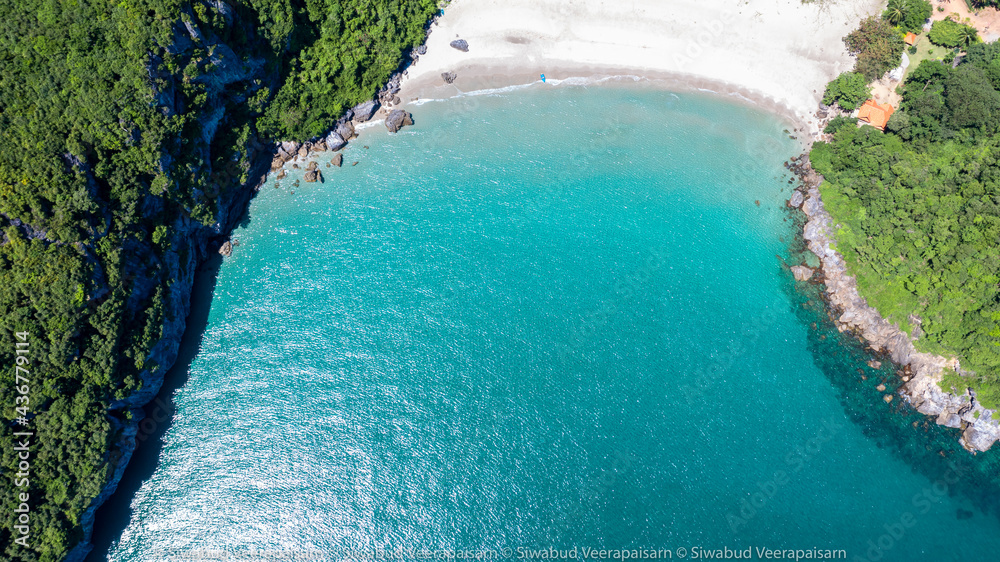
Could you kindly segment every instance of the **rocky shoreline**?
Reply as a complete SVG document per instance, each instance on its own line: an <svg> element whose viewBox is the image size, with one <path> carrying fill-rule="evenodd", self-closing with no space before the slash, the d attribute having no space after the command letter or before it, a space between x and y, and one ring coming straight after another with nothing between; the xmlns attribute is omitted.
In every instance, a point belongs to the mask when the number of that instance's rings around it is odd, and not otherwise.
<svg viewBox="0 0 1000 562"><path fill-rule="evenodd" d="M247 182L222 186L215 225L208 227L189 217L180 218L173 226L173 246L164 256L163 263L174 281L168 294L162 335L146 359L146 364L159 366L154 370L146 369L141 373L142 387L123 400L111 404L109 411L123 414L128 411L129 416L113 414L109 416L117 435L115 446L109 453L111 476L81 517L82 540L71 549L64 559L68 562L83 562L91 552L94 525L98 510L114 494L137 447L154 430L144 428L143 421L149 421L143 408L153 403L164 383L164 377L176 360L191 308L191 297L198 267L216 252L227 258L239 243L230 240L230 235L246 212L252 199L265 183L270 172L278 172L278 179L284 178L284 165L308 161L318 153L334 151L329 165L340 167L343 161L342 149L357 136L355 126L373 119L384 119L387 129L394 133L404 126L413 124L412 115L398 107L403 103L398 96L401 79L426 49L422 44L413 50L373 99L360 103L340 117L325 136L301 142L286 142L269 145L251 140L246 148L251 162ZM312 161L305 177L306 182L324 180L316 162ZM437 16L428 23L427 34L435 20ZM156 419L153 428L162 421Z"/></svg>
<svg viewBox="0 0 1000 562"><path fill-rule="evenodd" d="M938 386L946 369L961 370L959 360L918 351L912 338L895 324L882 317L858 292L856 279L848 273L844 258L833 248L835 223L824 207L818 187L823 179L809 165L807 153L789 162L788 168L800 177L802 183L788 202L789 207L801 209L809 219L803 230L803 237L809 250L819 258L821 264L817 277L800 269L795 270L796 279L803 280L813 277L814 281L824 283L831 315L839 330L861 336L875 352L886 353L899 368L897 373L902 383L898 391L918 412L935 417L938 424L961 430L960 442L969 452L986 451L1000 438L1000 421L993 419L994 411L983 407L969 388L961 396L945 392ZM891 401L892 395L886 395L886 402Z"/></svg>

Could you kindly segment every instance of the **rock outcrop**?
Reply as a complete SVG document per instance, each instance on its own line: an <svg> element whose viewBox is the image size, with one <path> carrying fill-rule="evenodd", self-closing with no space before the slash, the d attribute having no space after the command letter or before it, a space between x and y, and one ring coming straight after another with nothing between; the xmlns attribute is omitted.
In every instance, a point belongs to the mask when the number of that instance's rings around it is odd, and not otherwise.
<svg viewBox="0 0 1000 562"><path fill-rule="evenodd" d="M385 125L390 132L395 133L399 131L404 126L409 125L413 125L412 117L411 114L403 110L395 109L387 117L385 121Z"/></svg>
<svg viewBox="0 0 1000 562"><path fill-rule="evenodd" d="M325 143L328 149L334 151L340 150L347 145L347 141L335 131L331 131L325 139Z"/></svg>
<svg viewBox="0 0 1000 562"><path fill-rule="evenodd" d="M373 100L369 100L358 105L352 109L354 120L360 123L368 122L374 115L379 108L379 104Z"/></svg>
<svg viewBox="0 0 1000 562"><path fill-rule="evenodd" d="M814 270L806 266L801 265L797 265L790 268L793 274L794 278L798 281L806 281L810 279L814 274Z"/></svg>
<svg viewBox="0 0 1000 562"><path fill-rule="evenodd" d="M863 337L874 350L888 353L895 363L906 366L900 393L921 413L937 417L938 423L962 430L961 443L968 451L987 451L1000 437L1000 422L992 418L994 412L983 407L978 401L974 392L968 389L958 394L945 393L939 385L946 369L962 371L958 360L918 351L908 335L896 325L885 319L859 295L855 278L848 274L844 259L832 246L832 234L835 230L832 218L824 207L815 181L805 194L802 209L810 219L804 227L804 237L810 250L820 258L830 305L841 330L848 330ZM886 402L891 401L891 395L886 395Z"/></svg>
<svg viewBox="0 0 1000 562"><path fill-rule="evenodd" d="M343 162L343 154L339 153L338 153L331 159L331 163L337 167L341 167Z"/></svg>
<svg viewBox="0 0 1000 562"><path fill-rule="evenodd" d="M441 74L443 80L448 84L452 84L455 80L457 78L457 74L453 72L445 72Z"/></svg>

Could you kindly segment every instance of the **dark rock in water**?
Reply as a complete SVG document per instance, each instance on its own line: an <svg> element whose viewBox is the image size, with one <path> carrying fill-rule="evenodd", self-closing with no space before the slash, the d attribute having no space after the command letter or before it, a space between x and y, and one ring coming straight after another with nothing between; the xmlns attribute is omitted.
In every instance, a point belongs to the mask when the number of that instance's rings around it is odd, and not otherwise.
<svg viewBox="0 0 1000 562"><path fill-rule="evenodd" d="M959 520L966 520L970 519L974 516L974 512L960 508L956 512L956 518Z"/></svg>
<svg viewBox="0 0 1000 562"><path fill-rule="evenodd" d="M346 120L336 125L335 132L343 139L348 140L355 137L356 135L355 129L353 124L350 120Z"/></svg>
<svg viewBox="0 0 1000 562"><path fill-rule="evenodd" d="M335 131L329 133L325 140L327 147L331 150L336 151L341 149L346 146L347 142L342 136Z"/></svg>
<svg viewBox="0 0 1000 562"><path fill-rule="evenodd" d="M359 164L359 163L360 162L356 161L352 163L352 166L355 166Z"/></svg>
<svg viewBox="0 0 1000 562"><path fill-rule="evenodd" d="M456 49L464 52L468 52L469 46L466 40L462 39L458 39L451 42L450 46Z"/></svg>
<svg viewBox="0 0 1000 562"><path fill-rule="evenodd" d="M441 74L444 81L448 84L452 84L455 80L457 78L457 74L453 72L445 72Z"/></svg>
<svg viewBox="0 0 1000 562"><path fill-rule="evenodd" d="M331 163L337 167L341 167L343 162L343 154L338 153L332 158Z"/></svg>
<svg viewBox="0 0 1000 562"><path fill-rule="evenodd" d="M313 162L310 162L306 169L308 170L306 171L316 171L318 168L318 163L315 161L311 161Z"/></svg>
<svg viewBox="0 0 1000 562"><path fill-rule="evenodd" d="M285 170L281 170L277 176L277 179L280 180L285 178L286 176L286 172Z"/></svg>
<svg viewBox="0 0 1000 562"><path fill-rule="evenodd" d="M359 122L365 122L371 119L379 107L378 103L372 100L357 105L352 110L354 115L354 119Z"/></svg>
<svg viewBox="0 0 1000 562"><path fill-rule="evenodd" d="M292 164L292 168L295 169L300 169L300 166L297 164Z"/></svg>
<svg viewBox="0 0 1000 562"><path fill-rule="evenodd" d="M426 54L427 50L427 49L426 45L419 45L416 49L417 54L422 55Z"/></svg>
<svg viewBox="0 0 1000 562"><path fill-rule="evenodd" d="M306 172L304 177L304 181L308 183L312 183L317 181L319 173L318 171L313 170Z"/></svg>
<svg viewBox="0 0 1000 562"><path fill-rule="evenodd" d="M392 111L386 119L385 124L388 130L393 133L397 132L404 126L413 124L412 118L411 114L403 110L396 109Z"/></svg>
<svg viewBox="0 0 1000 562"><path fill-rule="evenodd" d="M220 247L219 252L223 257L229 257L232 255L233 245L231 242L227 241Z"/></svg>

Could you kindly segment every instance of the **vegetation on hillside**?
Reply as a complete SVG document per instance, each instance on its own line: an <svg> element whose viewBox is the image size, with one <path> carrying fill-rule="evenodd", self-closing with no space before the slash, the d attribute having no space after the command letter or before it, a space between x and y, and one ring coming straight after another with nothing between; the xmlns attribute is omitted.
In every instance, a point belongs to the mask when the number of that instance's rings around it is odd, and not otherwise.
<svg viewBox="0 0 1000 562"><path fill-rule="evenodd" d="M859 285L859 292L880 312L920 339L915 344L920 350L960 357L963 370L974 371L975 375L964 379L964 386L973 387L986 407L1000 407L1000 134L1000 45L973 44L959 67L925 59L903 85L901 107L893 114L885 133L872 127L858 127L850 120L840 120L829 129L834 132L832 142L815 144L810 161L827 180L820 189L827 207L838 226L836 241Z"/></svg>
<svg viewBox="0 0 1000 562"><path fill-rule="evenodd" d="M113 471L111 450L121 423L129 416L120 401L141 387L144 374L162 369L148 358L162 331L173 289L168 263L185 262L194 250L184 232L218 221L219 202L249 178L251 149L276 140L304 140L324 132L344 109L371 97L397 66L404 51L422 41L426 22L436 9L435 0L148 0L141 2L23 0L7 3L0 24L0 230L0 401L6 426L0 438L0 559L15 561L56 561L83 538L79 520ZM16 456L13 432L28 427L32 432L30 483L15 486ZM13 542L19 492L29 494L30 532L27 549ZM18 423L17 392L16 365L28 369L27 426ZM27 363L16 358L17 333L27 333Z"/></svg>

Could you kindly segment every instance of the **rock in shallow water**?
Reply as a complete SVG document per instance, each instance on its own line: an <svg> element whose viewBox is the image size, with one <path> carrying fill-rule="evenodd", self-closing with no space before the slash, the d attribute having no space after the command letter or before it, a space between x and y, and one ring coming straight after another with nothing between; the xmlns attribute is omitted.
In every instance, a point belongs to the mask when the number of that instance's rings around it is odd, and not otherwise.
<svg viewBox="0 0 1000 562"><path fill-rule="evenodd" d="M789 207L797 208L801 207L804 200L804 196L802 192L795 190L788 203Z"/></svg>
<svg viewBox="0 0 1000 562"><path fill-rule="evenodd" d="M806 281L810 279L814 273L814 270L808 267L800 265L790 267L794 277L798 281Z"/></svg>
<svg viewBox="0 0 1000 562"><path fill-rule="evenodd" d="M393 133L398 132L404 125L412 125L413 123L411 114L402 110L397 109L392 111L386 119L385 124L388 130Z"/></svg>

